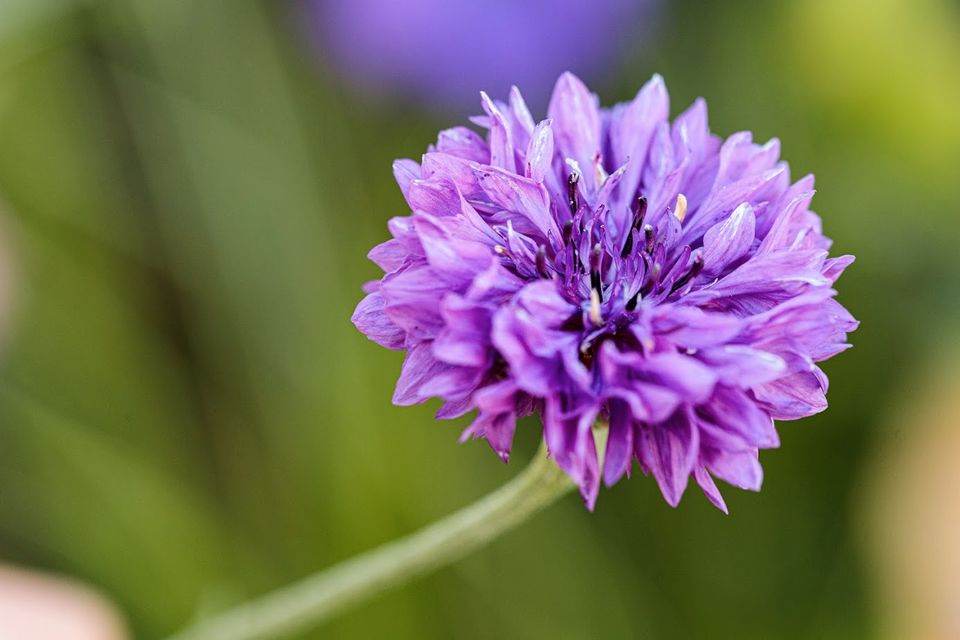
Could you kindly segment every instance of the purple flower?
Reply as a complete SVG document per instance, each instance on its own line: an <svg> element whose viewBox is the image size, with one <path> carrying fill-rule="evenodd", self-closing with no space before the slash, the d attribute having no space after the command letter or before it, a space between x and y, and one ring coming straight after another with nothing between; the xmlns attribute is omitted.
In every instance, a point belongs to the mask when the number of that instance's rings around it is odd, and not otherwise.
<svg viewBox="0 0 960 640"><path fill-rule="evenodd" d="M848 348L845 335L859 324L835 299L832 285L854 257L830 258L820 218L808 208L813 194L813 176L792 183L787 164L779 160L779 142L756 145L747 131L722 139L709 133L705 103L700 99L670 123L667 89L657 75L629 102L605 110L579 79L566 72L557 82L546 119L536 124L516 88L504 104L481 94L485 115L473 119L487 134L460 127L443 131L419 163L400 159L393 169L413 214L389 221L392 237L369 254L387 275L369 284L352 320L361 331L380 345L408 352L393 400L402 406L437 396L445 400L437 417L450 418L478 411L463 437L485 438L506 461L518 416L540 413L547 450L578 485L589 508L594 506L601 479L609 486L630 472L634 461L656 480L668 504L677 505L691 476L714 505L727 511L713 478L744 489L759 490L763 478L757 450L779 446L773 420L797 419L826 409L827 378L816 364ZM607 430L604 456L598 456L594 425Z"/></svg>
<svg viewBox="0 0 960 640"><path fill-rule="evenodd" d="M493 93L506 92L514 81L536 95L546 95L555 76L566 68L585 75L605 67L632 38L653 31L647 27L652 0L597 0L588 3L577 0L399 0L313 0L310 4L311 18L323 55L352 82L376 93L393 93L448 107L463 107L473 104L479 87Z"/></svg>

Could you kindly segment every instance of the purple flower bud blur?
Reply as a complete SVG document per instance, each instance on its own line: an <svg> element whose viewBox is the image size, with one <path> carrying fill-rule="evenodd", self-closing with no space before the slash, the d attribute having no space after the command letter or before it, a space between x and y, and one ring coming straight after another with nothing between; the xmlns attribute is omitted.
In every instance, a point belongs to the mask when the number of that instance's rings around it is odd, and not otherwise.
<svg viewBox="0 0 960 640"><path fill-rule="evenodd" d="M390 220L392 238L369 253L387 275L369 284L352 320L372 341L408 352L393 400L400 405L415 404L434 396L445 399L437 417L450 418L478 411L464 437L483 437L503 459L508 458L517 417L540 413L547 448L560 467L577 483L588 506L593 508L601 479L610 486L629 473L634 463L655 478L668 504L678 504L691 476L717 508L727 510L713 478L744 489L759 490L763 478L757 451L780 445L773 421L802 418L826 409L827 378L816 364L848 348L845 335L858 324L834 298L833 285L853 256L830 258L820 218L808 208L814 192L812 175L793 182L776 139L758 146L747 131L723 139L709 133L705 103L700 99L670 123L668 94L659 75L647 83L631 102L604 109L578 78L565 72L556 84L546 120L536 123L516 88L503 103L482 95L483 116L474 119L486 135L461 126L444 131L419 162L399 160L394 173L413 215ZM595 423L608 430L602 466L593 432Z"/></svg>
<svg viewBox="0 0 960 640"><path fill-rule="evenodd" d="M505 94L512 82L521 85L532 95L545 96L553 80L566 68L586 76L610 63L628 44L637 42L654 30L646 28L652 0L523 0L312 0L310 9L321 52L347 80L374 93L399 95L435 106L464 108L473 104L480 88L492 94Z"/></svg>

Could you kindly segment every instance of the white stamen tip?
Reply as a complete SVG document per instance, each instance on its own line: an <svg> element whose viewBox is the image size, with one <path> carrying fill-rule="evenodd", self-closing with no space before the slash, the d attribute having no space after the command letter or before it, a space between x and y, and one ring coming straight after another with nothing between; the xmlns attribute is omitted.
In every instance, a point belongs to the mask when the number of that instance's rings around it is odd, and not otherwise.
<svg viewBox="0 0 960 640"><path fill-rule="evenodd" d="M593 323L598 325L602 323L600 303L600 293L595 289L591 289L590 298L590 318Z"/></svg>
<svg viewBox="0 0 960 640"><path fill-rule="evenodd" d="M609 176L603 166L601 154L598 152L595 156L594 160L595 170L595 179L597 188L603 185Z"/></svg>
<svg viewBox="0 0 960 640"><path fill-rule="evenodd" d="M687 212L687 200L684 194L680 193L682 194L678 194L675 207L674 214L678 221L681 223L683 222Z"/></svg>
<svg viewBox="0 0 960 640"><path fill-rule="evenodd" d="M500 245L495 245L494 248L495 253L502 255L506 253L506 248Z"/></svg>

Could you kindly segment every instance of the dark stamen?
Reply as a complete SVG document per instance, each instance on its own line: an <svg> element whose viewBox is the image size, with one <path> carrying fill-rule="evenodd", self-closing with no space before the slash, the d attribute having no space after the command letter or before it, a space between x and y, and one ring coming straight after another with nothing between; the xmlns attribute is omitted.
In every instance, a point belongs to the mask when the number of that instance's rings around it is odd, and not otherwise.
<svg viewBox="0 0 960 640"><path fill-rule="evenodd" d="M652 225L646 224L643 228L644 235L645 241L645 250L649 255L652 251L654 246L654 230Z"/></svg>
<svg viewBox="0 0 960 640"><path fill-rule="evenodd" d="M644 195L640 195L635 202L633 210L634 217L633 228L639 230L643 224L644 217L647 211L647 200Z"/></svg>
<svg viewBox="0 0 960 640"><path fill-rule="evenodd" d="M537 251L535 259L536 269L541 278L545 279L549 278L549 274L547 270L546 252L546 248L544 245L540 245Z"/></svg>
<svg viewBox="0 0 960 640"><path fill-rule="evenodd" d="M628 232L627 238L623 248L621 252L621 257L626 258L631 252L633 248L633 238L634 230L632 227Z"/></svg>
<svg viewBox="0 0 960 640"><path fill-rule="evenodd" d="M567 188L568 186L568 200L571 211L575 213L579 208L579 199L577 187L579 180L579 175L575 173L571 173L568 179Z"/></svg>
<svg viewBox="0 0 960 640"><path fill-rule="evenodd" d="M601 246L598 242L593 248L590 255L590 266L591 288L595 290L599 293L601 292L602 286L600 271L602 256L602 250Z"/></svg>
<svg viewBox="0 0 960 640"><path fill-rule="evenodd" d="M635 310L639 300L640 296L640 290L635 295L628 300L625 306L627 311L631 311Z"/></svg>
<svg viewBox="0 0 960 640"><path fill-rule="evenodd" d="M693 279L699 275L704 266L702 255L699 254L694 257L692 265L688 272L677 281L671 289L671 294L681 289L689 283Z"/></svg>
<svg viewBox="0 0 960 640"><path fill-rule="evenodd" d="M564 245L568 245L572 239L573 225L573 220L569 220L564 223L562 230L562 239Z"/></svg>

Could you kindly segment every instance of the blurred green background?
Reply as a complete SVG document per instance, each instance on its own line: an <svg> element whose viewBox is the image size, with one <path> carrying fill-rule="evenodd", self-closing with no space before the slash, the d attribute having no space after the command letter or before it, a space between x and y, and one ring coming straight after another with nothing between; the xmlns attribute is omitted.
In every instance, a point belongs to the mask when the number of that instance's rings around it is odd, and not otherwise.
<svg viewBox="0 0 960 640"><path fill-rule="evenodd" d="M296 4L245 0L0 0L0 226L13 297L0 360L0 560L79 577L119 603L136 638L159 638L199 615L220 609L409 531L472 501L516 474L536 447L535 423L521 429L513 464L502 466L484 443L456 444L463 423L434 422L435 405L396 409L389 402L402 357L368 342L348 321L363 282L379 274L364 254L386 236L385 220L406 210L389 168L392 158L418 157L440 128L463 122L467 113L438 113L359 95L316 58ZM675 114L699 95L707 97L714 132L753 129L757 140L778 136L795 175L817 173L816 207L838 252L859 258L839 283L840 299L862 322L852 350L829 363L831 409L820 417L781 425L782 448L762 454L767 479L760 495L725 489L731 515L725 517L692 489L674 511L642 475L603 492L593 515L573 496L467 560L350 613L303 638L858 638L883 636L885 621L862 512L875 488L864 474L886 442L910 436L887 419L892 407L908 402L925 364L960 324L960 272L955 239L960 226L960 4L943 0L796 0L782 3L665 1L655 32L590 82L607 104L629 98L654 71L665 75Z"/></svg>

